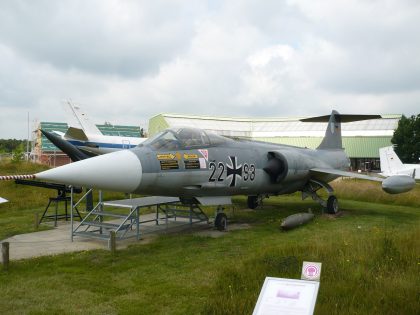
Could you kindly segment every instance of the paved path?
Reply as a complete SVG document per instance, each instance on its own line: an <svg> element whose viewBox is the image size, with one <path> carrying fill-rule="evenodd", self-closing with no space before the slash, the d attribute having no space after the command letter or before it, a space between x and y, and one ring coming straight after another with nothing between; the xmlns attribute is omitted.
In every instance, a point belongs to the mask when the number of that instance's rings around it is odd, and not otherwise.
<svg viewBox="0 0 420 315"><path fill-rule="evenodd" d="M15 260L73 252L97 249L108 249L108 241L78 237L74 237L74 241L71 243L71 226L69 222L59 222L58 227L50 230L17 235L1 241L10 243L10 260ZM149 243L158 234L170 232L171 233L183 231L191 231L196 234L213 237L220 237L227 233L215 230L213 226L205 222L195 223L192 227L188 224L178 225L182 222L170 222L167 230L162 224L158 229L153 222L147 223L144 227L143 231L148 228L152 233L143 234L139 242L134 238L123 240L117 240L117 248L120 249L124 248L131 244L138 243ZM250 226L242 224L234 224L228 226L228 231L247 228ZM147 220L147 216L154 218L155 214L146 214L141 217Z"/></svg>
<svg viewBox="0 0 420 315"><path fill-rule="evenodd" d="M52 230L42 231L24 234L16 235L7 239L3 240L3 242L10 242L10 248L9 252L10 256L10 260L16 260L41 256L53 255L62 253L79 251L97 249L103 249L107 248L107 243L103 241L79 238L73 242L71 242L70 235L70 223L59 223L58 227Z"/></svg>

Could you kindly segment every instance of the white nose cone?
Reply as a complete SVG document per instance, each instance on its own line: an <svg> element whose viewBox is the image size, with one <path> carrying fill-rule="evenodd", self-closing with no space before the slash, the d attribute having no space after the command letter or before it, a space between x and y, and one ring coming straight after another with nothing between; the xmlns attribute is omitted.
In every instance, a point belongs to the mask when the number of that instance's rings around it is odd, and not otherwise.
<svg viewBox="0 0 420 315"><path fill-rule="evenodd" d="M38 179L76 186L123 192L133 192L140 184L142 176L142 167L139 158L132 152L128 150L123 150L91 158L66 165L42 172L35 175Z"/></svg>

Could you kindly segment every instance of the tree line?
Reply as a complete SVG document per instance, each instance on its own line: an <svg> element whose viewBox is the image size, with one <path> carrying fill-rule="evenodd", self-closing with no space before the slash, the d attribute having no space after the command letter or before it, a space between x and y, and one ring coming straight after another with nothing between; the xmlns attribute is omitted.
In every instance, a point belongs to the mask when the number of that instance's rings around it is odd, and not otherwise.
<svg viewBox="0 0 420 315"><path fill-rule="evenodd" d="M11 153L17 150L21 150L24 151L26 147L26 140L8 139L0 139L0 153Z"/></svg>
<svg viewBox="0 0 420 315"><path fill-rule="evenodd" d="M391 141L395 146L395 151L403 163L415 164L420 162L419 160L420 156L420 114L416 115L418 116L412 115L411 117L407 117L403 115L399 121L397 129L395 131Z"/></svg>

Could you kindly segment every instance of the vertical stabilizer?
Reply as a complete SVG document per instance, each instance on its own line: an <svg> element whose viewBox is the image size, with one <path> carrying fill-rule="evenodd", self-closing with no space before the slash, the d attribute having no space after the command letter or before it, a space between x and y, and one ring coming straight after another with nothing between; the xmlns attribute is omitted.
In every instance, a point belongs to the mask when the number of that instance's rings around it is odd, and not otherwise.
<svg viewBox="0 0 420 315"><path fill-rule="evenodd" d="M401 161L395 152L392 146L388 146L390 147L379 148L380 158L381 172L387 176L392 174L397 173L398 170L402 170L404 167L403 163Z"/></svg>
<svg viewBox="0 0 420 315"><path fill-rule="evenodd" d="M334 109L330 115L321 116L302 119L299 121L306 122L328 122L324 137L321 143L317 149L332 150L339 149L343 149L342 146L341 123L344 123L357 121L375 119L381 118L381 115L368 115L340 114L336 111Z"/></svg>
<svg viewBox="0 0 420 315"><path fill-rule="evenodd" d="M331 115L322 116L303 119L300 120L303 122L328 122L324 137L321 143L317 149L342 149L341 123L341 115L337 111L333 110Z"/></svg>
<svg viewBox="0 0 420 315"><path fill-rule="evenodd" d="M66 111L69 115L69 126L77 128L83 130L86 135L103 135L94 123L92 123L84 111L79 106L75 104L70 101L65 101L64 104Z"/></svg>
<svg viewBox="0 0 420 315"><path fill-rule="evenodd" d="M334 110L333 110L330 116L328 123L327 129L326 129L324 137L321 143L318 147L317 149L342 149L342 145L341 124L341 118L338 112Z"/></svg>

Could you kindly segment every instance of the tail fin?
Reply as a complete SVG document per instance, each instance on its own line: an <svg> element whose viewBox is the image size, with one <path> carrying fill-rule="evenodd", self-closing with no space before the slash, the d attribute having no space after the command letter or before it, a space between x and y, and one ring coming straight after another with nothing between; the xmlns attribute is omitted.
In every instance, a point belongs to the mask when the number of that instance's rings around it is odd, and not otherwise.
<svg viewBox="0 0 420 315"><path fill-rule="evenodd" d="M331 149L329 150L338 149L342 149L341 123L364 120L375 119L381 118L381 115L355 115L339 114L337 111L333 110L331 115L327 115L302 119L300 120L303 122L329 122L326 130L325 135L321 143L317 149Z"/></svg>
<svg viewBox="0 0 420 315"><path fill-rule="evenodd" d="M66 101L62 103L64 103L64 107L69 115L68 114L69 123L69 127L81 128L86 135L103 135L93 122L92 123L86 114L79 106L75 104L70 101Z"/></svg>
<svg viewBox="0 0 420 315"><path fill-rule="evenodd" d="M404 168L403 164L395 152L392 146L388 147L380 148L379 151L380 155L380 159L381 171L383 174L390 175L398 173L396 171Z"/></svg>

